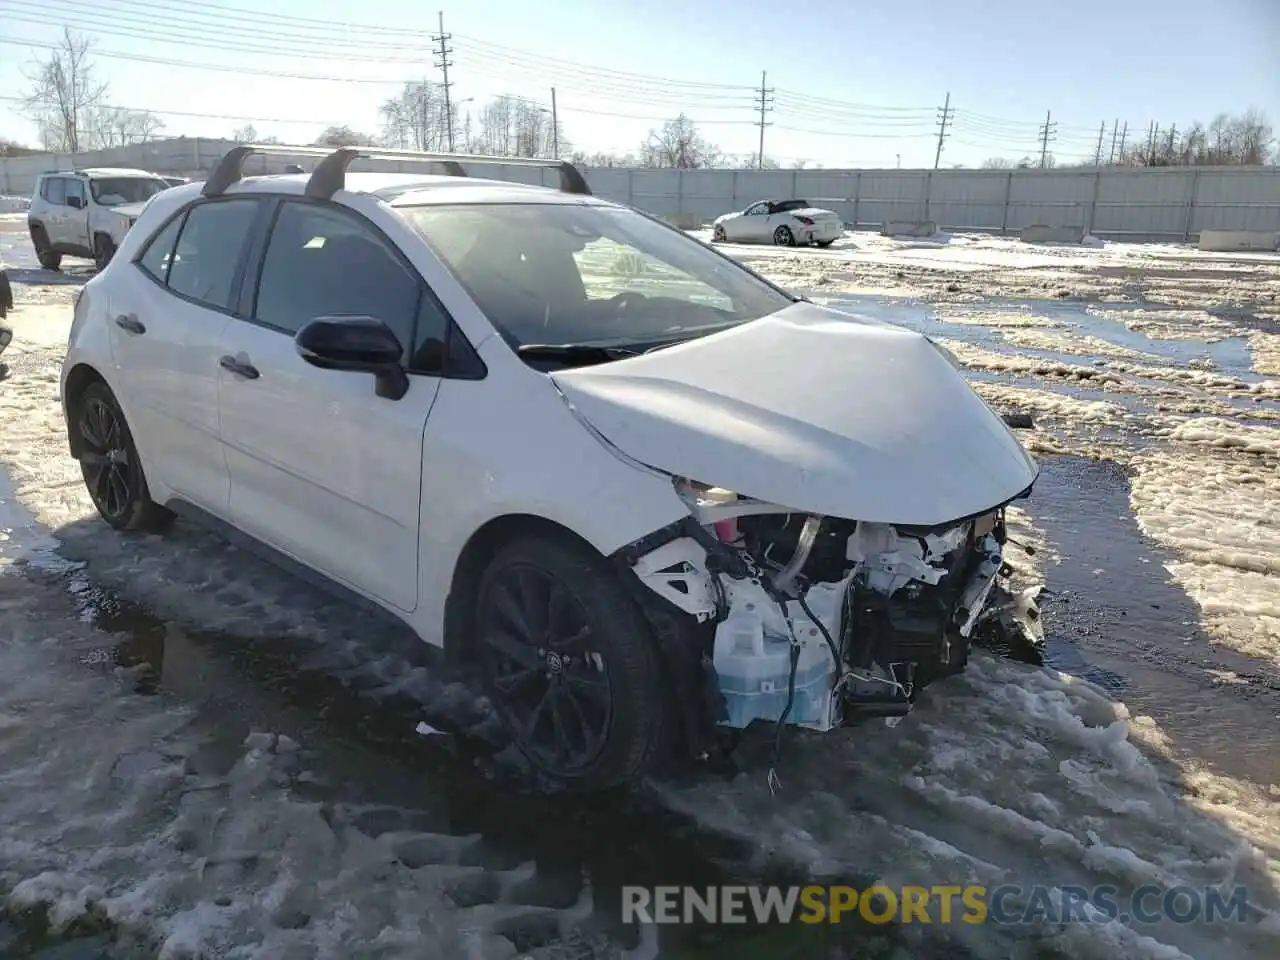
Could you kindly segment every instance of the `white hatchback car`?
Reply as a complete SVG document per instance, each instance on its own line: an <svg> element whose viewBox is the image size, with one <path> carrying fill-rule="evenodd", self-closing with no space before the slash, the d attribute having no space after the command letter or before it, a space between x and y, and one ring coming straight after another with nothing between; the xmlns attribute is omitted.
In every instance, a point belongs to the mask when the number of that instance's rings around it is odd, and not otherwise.
<svg viewBox="0 0 1280 960"><path fill-rule="evenodd" d="M781 246L812 245L828 247L844 233L844 225L840 216L833 211L815 207L806 199L762 200L752 204L742 211L723 215L713 220L713 242L771 243Z"/></svg>
<svg viewBox="0 0 1280 960"><path fill-rule="evenodd" d="M403 618L425 640L477 666L516 743L538 770L563 783L591 789L634 780L675 746L690 756L755 720L826 730L860 714L903 714L925 682L963 667L975 629L991 613L1005 537L1003 507L1028 493L1038 471L1017 440L928 338L866 318L829 311L777 288L729 258L648 215L591 197L580 172L561 164L562 190L467 178L450 158L453 177L345 172L359 150L336 150L309 175L241 177L245 148L236 148L207 182L173 188L152 199L108 268L86 284L77 302L61 386L71 448L102 518L119 530L162 530L177 512L246 534L287 566L301 566Z"/></svg>

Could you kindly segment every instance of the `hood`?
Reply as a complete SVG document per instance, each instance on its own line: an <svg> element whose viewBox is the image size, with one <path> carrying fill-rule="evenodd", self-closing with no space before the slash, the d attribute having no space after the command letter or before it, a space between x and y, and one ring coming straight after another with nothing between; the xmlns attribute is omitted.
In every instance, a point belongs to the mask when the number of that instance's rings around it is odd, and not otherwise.
<svg viewBox="0 0 1280 960"><path fill-rule="evenodd" d="M112 213L122 215L128 218L135 219L140 215L146 205L146 201L122 204L106 208Z"/></svg>
<svg viewBox="0 0 1280 960"><path fill-rule="evenodd" d="M654 468L800 511L877 522L933 526L981 513L1018 496L1034 481L1038 468L1000 418L974 392L944 354L924 336L863 316L842 313L800 302L770 316L710 336L613 363L555 372L550 376L579 415L625 454Z"/></svg>

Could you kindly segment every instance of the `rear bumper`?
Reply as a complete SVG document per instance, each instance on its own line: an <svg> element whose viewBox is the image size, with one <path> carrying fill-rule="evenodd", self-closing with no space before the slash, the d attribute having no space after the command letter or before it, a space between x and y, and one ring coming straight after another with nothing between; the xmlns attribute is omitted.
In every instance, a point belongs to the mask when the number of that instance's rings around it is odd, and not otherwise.
<svg viewBox="0 0 1280 960"><path fill-rule="evenodd" d="M843 223L839 221L825 222L816 223L805 231L804 238L805 242L823 242L837 239L843 235L844 230Z"/></svg>

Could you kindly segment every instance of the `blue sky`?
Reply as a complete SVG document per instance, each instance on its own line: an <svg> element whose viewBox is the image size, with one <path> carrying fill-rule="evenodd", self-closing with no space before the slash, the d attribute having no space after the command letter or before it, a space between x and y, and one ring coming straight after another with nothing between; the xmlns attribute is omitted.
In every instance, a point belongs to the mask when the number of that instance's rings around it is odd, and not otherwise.
<svg viewBox="0 0 1280 960"><path fill-rule="evenodd" d="M703 133L728 152L750 154L758 143L751 97L764 69L775 92L764 152L787 161L802 159L827 165L933 166L936 115L948 91L957 115L941 163L976 165L988 156L1018 157L1038 151L1037 128L1051 109L1058 139L1050 148L1063 161L1091 156L1103 121L1108 152L1112 121L1129 124L1131 141L1156 120L1161 129L1255 106L1280 123L1280 0L1017 0L871 0L837 3L808 0L652 0L636 5L583 1L477 0L429 5L399 0L360 5L332 0L278 0L255 7L245 0L0 0L0 135L34 143L35 130L12 99L28 86L21 71L66 25L96 39L98 79L109 82L113 103L159 113L172 135L225 136L245 122L290 142L310 142L330 122L377 132L379 106L405 79L439 78L429 50L439 8L452 35L454 93L468 109L501 92L549 103L554 85L563 127L574 144L589 150L632 151L651 127L682 111L702 123Z"/></svg>

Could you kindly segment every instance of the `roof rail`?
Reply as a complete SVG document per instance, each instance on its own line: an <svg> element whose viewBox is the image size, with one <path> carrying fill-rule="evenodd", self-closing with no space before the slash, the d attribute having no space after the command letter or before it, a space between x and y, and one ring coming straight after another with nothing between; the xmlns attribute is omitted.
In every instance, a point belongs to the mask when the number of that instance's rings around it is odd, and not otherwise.
<svg viewBox="0 0 1280 960"><path fill-rule="evenodd" d="M202 194L207 197L218 196L243 177L243 165L248 156L255 154L285 156L317 156L322 158L309 179L306 189L307 196L328 199L344 187L347 167L356 159L414 160L439 163L449 176L467 177L463 163L532 166L558 169L560 177L560 191L568 193L590 196L592 192L581 171L567 161L549 159L421 152L367 147L295 147L257 144L236 146L225 154L203 189Z"/></svg>

